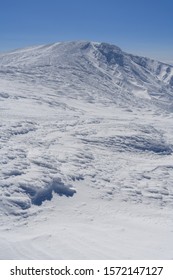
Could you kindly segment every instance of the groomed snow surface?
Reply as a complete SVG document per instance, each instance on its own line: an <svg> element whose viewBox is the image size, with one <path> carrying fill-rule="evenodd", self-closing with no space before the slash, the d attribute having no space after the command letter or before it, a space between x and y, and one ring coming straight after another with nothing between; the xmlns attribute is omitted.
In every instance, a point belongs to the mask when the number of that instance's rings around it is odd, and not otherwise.
<svg viewBox="0 0 173 280"><path fill-rule="evenodd" d="M27 48L0 55L0 259L173 259L173 220L172 216L173 206L173 66L142 57L135 56L125 53L118 47L103 43L81 42L70 42Z"/></svg>

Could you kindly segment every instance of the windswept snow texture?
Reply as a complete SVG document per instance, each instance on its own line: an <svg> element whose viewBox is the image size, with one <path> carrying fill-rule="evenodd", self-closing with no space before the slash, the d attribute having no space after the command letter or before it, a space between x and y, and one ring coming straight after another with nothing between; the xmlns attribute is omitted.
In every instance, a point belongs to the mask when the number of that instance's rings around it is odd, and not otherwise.
<svg viewBox="0 0 173 280"><path fill-rule="evenodd" d="M173 258L172 232L173 188L173 66L149 59L125 53L119 47L105 43L85 42L68 42L27 48L0 55L0 218L0 240L0 258L30 259L73 259L77 258L92 259Z"/></svg>

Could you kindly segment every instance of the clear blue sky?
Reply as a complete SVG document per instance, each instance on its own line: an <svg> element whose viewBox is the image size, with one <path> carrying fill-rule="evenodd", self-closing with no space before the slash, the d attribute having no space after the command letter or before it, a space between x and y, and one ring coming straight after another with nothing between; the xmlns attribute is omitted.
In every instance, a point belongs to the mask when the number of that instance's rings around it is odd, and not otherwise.
<svg viewBox="0 0 173 280"><path fill-rule="evenodd" d="M129 52L148 56L164 60L169 59L173 61L173 0L0 0L0 51L23 47L30 45L43 44L60 41L81 40L103 41L116 44L124 50Z"/></svg>

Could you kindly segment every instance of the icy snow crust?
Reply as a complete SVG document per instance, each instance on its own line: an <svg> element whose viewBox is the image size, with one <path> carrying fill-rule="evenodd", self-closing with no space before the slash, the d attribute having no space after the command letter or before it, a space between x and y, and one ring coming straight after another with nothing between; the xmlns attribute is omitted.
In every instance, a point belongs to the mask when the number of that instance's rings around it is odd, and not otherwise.
<svg viewBox="0 0 173 280"><path fill-rule="evenodd" d="M106 258L110 259L133 258L173 258L172 232L173 184L173 128L172 123L173 113L173 66L142 57L124 53L119 47L103 43L81 42L68 42L27 48L0 55L0 215L1 259L19 258L43 259Z"/></svg>

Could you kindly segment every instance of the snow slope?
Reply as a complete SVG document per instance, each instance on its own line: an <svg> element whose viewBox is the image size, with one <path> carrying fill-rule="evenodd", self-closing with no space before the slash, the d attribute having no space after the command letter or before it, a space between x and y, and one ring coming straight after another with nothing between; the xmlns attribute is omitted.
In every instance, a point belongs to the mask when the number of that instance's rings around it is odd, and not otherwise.
<svg viewBox="0 0 173 280"><path fill-rule="evenodd" d="M173 258L173 248L172 244L173 232L172 214L173 200L173 130L172 126L173 110L173 66L149 59L125 53L118 47L104 43L86 42L68 42L27 48L0 55L0 222L0 259L7 259L102 259Z"/></svg>

